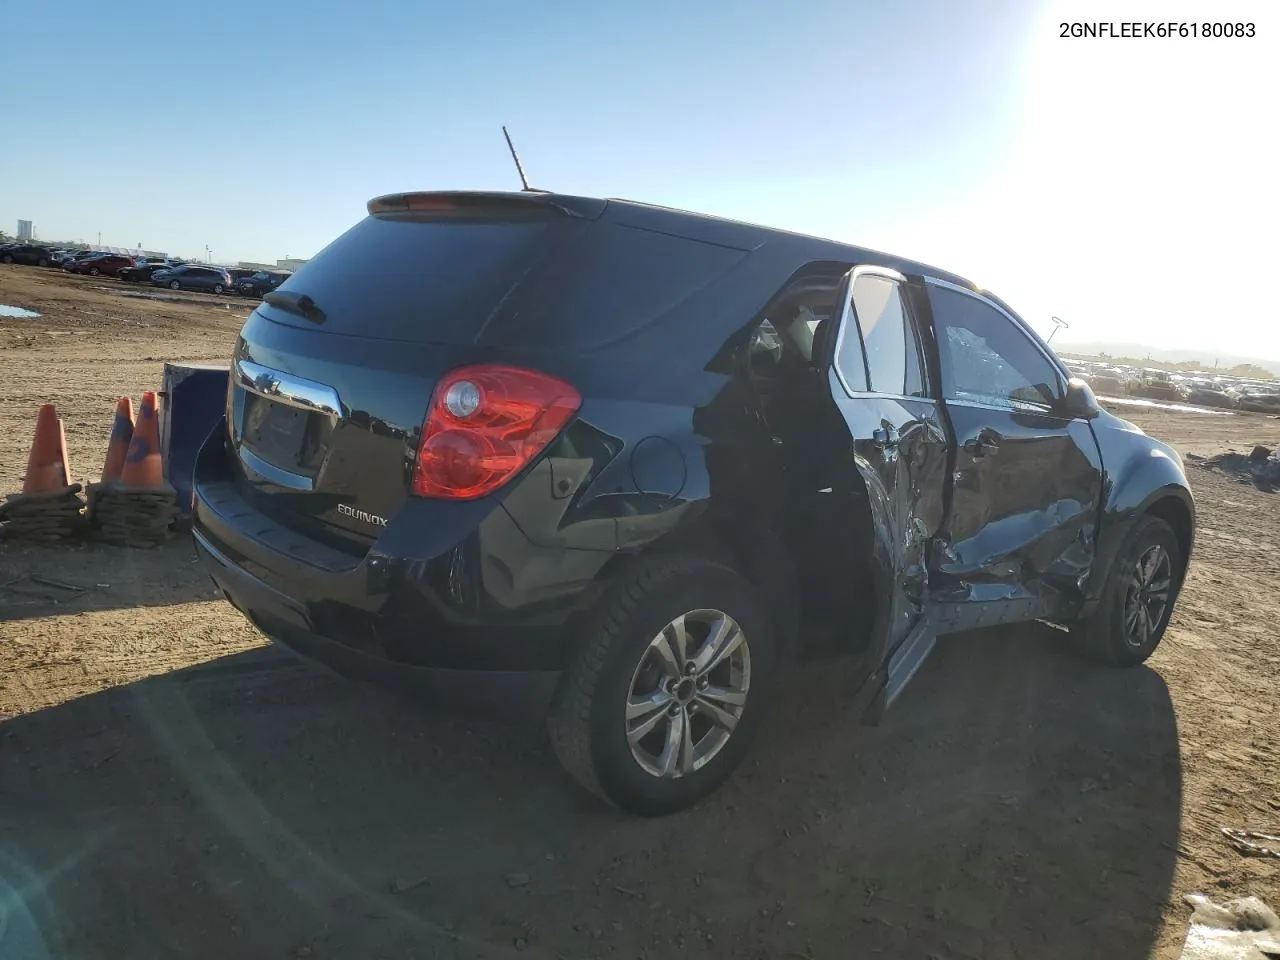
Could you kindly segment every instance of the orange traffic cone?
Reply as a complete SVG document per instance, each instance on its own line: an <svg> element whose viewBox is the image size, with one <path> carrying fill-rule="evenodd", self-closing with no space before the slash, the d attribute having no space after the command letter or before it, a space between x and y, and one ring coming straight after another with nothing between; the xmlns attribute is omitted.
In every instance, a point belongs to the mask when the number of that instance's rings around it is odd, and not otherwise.
<svg viewBox="0 0 1280 960"><path fill-rule="evenodd" d="M159 439L159 429L155 391L144 391L142 400L125 461L119 479L122 486L132 489L160 489L165 487Z"/></svg>
<svg viewBox="0 0 1280 960"><path fill-rule="evenodd" d="M36 429L21 493L7 497L0 505L0 517L5 537L36 542L56 542L73 536L82 526L81 511L83 504L79 497L80 485L71 483L64 428L52 403L39 407Z"/></svg>
<svg viewBox="0 0 1280 960"><path fill-rule="evenodd" d="M124 467L134 431L134 418L132 402L129 397L121 397L117 402L110 439L100 482L106 483L118 480Z"/></svg>
<svg viewBox="0 0 1280 960"><path fill-rule="evenodd" d="M65 432L62 422L57 416L54 404L44 404L39 408L35 436L30 453L22 490L22 494L34 494L61 491L71 485L66 449Z"/></svg>

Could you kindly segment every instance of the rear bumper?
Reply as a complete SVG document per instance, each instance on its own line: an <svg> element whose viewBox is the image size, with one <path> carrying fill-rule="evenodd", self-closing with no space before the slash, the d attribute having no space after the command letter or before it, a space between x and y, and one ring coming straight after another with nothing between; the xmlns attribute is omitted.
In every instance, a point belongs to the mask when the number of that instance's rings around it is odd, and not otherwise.
<svg viewBox="0 0 1280 960"><path fill-rule="evenodd" d="M558 684L560 672L551 670L471 670L418 666L394 661L326 637L311 630L305 609L283 594L245 572L214 547L199 531L193 532L197 551L224 597L268 637L302 657L326 666L344 676L359 678L428 698L432 702L446 709L512 718L544 715Z"/></svg>
<svg viewBox="0 0 1280 960"><path fill-rule="evenodd" d="M576 620L600 588L597 577L611 553L535 546L498 503L459 505L410 499L366 552L347 552L310 538L277 521L270 501L243 490L222 429L216 429L197 455L193 478L193 535L197 551L222 594L271 639L342 672L415 689L443 705L501 713L537 709L549 701L567 657Z"/></svg>

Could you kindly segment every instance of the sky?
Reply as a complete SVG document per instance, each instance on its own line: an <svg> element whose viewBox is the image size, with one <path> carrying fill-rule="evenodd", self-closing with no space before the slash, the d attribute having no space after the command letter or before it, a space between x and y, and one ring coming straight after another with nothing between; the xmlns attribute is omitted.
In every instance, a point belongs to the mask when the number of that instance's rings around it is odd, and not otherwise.
<svg viewBox="0 0 1280 960"><path fill-rule="evenodd" d="M0 71L30 86L0 103L0 229L14 233L17 219L33 219L38 237L150 249L226 262L311 256L362 216L369 197L409 189L515 189L519 184L499 127L509 125L532 185L568 193L642 200L776 226L902 254L960 273L1000 295L1046 335L1056 314L1071 325L1054 340L1124 340L1280 359L1280 322L1253 294L1280 257L1276 94L1280 89L1280 5L1271 0L1039 0L881 0L576 2L323 0L105 5L96 0L5 5L0 23ZM1062 21L1253 22L1252 39L1061 38Z"/></svg>

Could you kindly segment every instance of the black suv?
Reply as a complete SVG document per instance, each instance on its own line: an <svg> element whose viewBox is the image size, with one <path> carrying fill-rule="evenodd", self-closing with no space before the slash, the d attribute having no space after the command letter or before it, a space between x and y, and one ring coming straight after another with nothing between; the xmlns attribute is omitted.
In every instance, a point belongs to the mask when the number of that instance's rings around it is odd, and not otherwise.
<svg viewBox="0 0 1280 960"><path fill-rule="evenodd" d="M12 244L0 249L0 262L11 264L17 263L44 267L50 265L54 260L54 253L50 248L40 245Z"/></svg>
<svg viewBox="0 0 1280 960"><path fill-rule="evenodd" d="M275 289L291 276L290 272L272 271L258 271L245 278L241 278L237 283L237 291L241 296L261 297L270 291Z"/></svg>
<svg viewBox="0 0 1280 960"><path fill-rule="evenodd" d="M1195 507L1176 452L1099 408L1091 392L1005 304L954 274L848 245L631 202L543 194L414 193L371 200L368 215L255 308L235 345L226 423L202 448L195 473L194 540L224 595L271 638L347 672L413 685L445 703L545 705L552 743L563 764L591 791L629 810L650 815L682 808L708 793L734 769L762 723L780 658L818 646L855 656L863 682L855 705L874 721L895 698L943 632L1040 619L1065 627L1081 651L1109 665L1130 666L1149 658L1167 625L1192 549Z"/></svg>
<svg viewBox="0 0 1280 960"><path fill-rule="evenodd" d="M149 282L157 272L175 269L176 265L165 261L137 262L135 265L121 269L116 275L119 280L130 282Z"/></svg>

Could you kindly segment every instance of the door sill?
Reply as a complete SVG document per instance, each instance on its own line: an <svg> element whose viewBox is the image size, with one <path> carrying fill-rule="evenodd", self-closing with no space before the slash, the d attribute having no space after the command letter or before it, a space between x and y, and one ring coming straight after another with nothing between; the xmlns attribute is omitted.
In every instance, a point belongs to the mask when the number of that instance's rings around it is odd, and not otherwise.
<svg viewBox="0 0 1280 960"><path fill-rule="evenodd" d="M891 706L935 647L936 635L930 618L922 615L907 636L890 657L886 671L886 679L884 697L884 708Z"/></svg>

